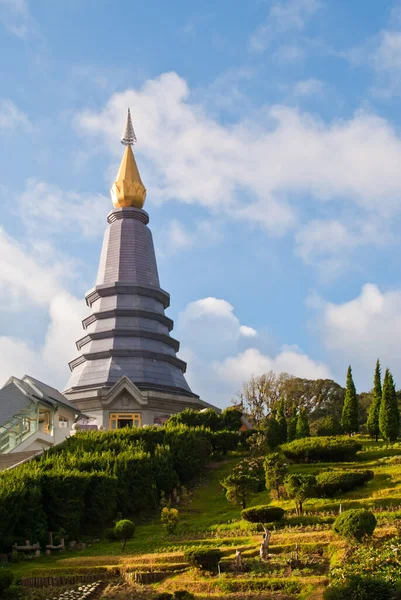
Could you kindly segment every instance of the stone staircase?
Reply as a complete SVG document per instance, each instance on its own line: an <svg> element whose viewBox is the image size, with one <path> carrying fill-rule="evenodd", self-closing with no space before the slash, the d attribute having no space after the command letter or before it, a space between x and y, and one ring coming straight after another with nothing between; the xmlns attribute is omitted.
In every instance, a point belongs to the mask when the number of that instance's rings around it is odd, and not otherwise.
<svg viewBox="0 0 401 600"><path fill-rule="evenodd" d="M0 471L12 468L16 466L21 462L25 462L32 459L36 455L43 453L41 450L33 450L35 451L15 452L4 454L0 454Z"/></svg>

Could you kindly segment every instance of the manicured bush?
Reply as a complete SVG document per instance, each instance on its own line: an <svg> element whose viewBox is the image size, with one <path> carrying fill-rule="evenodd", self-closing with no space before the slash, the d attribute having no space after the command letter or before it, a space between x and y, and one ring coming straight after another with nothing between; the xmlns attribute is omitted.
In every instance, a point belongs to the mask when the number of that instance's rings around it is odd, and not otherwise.
<svg viewBox="0 0 401 600"><path fill-rule="evenodd" d="M164 507L161 512L161 521L162 525L166 532L170 535L174 534L177 529L179 521L179 511L174 508Z"/></svg>
<svg viewBox="0 0 401 600"><path fill-rule="evenodd" d="M173 600L194 600L195 598L195 596L191 593L185 590L178 590L174 592Z"/></svg>
<svg viewBox="0 0 401 600"><path fill-rule="evenodd" d="M185 560L189 562L191 566L193 566L206 571L216 572L218 567L218 563L220 562L222 555L221 550L214 548L197 548L193 549L189 549L185 551L184 556Z"/></svg>
<svg viewBox="0 0 401 600"><path fill-rule="evenodd" d="M288 466L279 453L272 453L267 455L264 464L266 483L267 488L275 491L277 495L277 498L280 498L282 486L284 485L284 481L288 473Z"/></svg>
<svg viewBox="0 0 401 600"><path fill-rule="evenodd" d="M333 530L342 537L350 541L362 541L365 537L373 535L377 522L375 516L370 511L363 509L353 509L342 512L336 519L334 523Z"/></svg>
<svg viewBox="0 0 401 600"><path fill-rule="evenodd" d="M157 593L153 598L153 600L172 600L173 598L173 594L166 592L160 592L162 593Z"/></svg>
<svg viewBox="0 0 401 600"><path fill-rule="evenodd" d="M126 542L131 539L132 539L135 533L136 528L135 523L128 519L124 519L117 522L114 529L115 530L115 534L118 539L122 541L122 550L124 551L126 546Z"/></svg>
<svg viewBox="0 0 401 600"><path fill-rule="evenodd" d="M0 594L1 596L1 592L9 588L12 584L14 579L14 575L13 574L10 570L6 569L0 568Z"/></svg>
<svg viewBox="0 0 401 600"><path fill-rule="evenodd" d="M259 492L265 490L265 478L264 461L263 457L257 457L253 458L246 458L239 462L233 469L232 474L235 475L242 475L244 474L254 478L258 481L257 491Z"/></svg>
<svg viewBox="0 0 401 600"><path fill-rule="evenodd" d="M211 444L213 452L219 454L226 455L230 451L236 450L240 440L239 432L224 430L220 431L210 432L208 438Z"/></svg>
<svg viewBox="0 0 401 600"><path fill-rule="evenodd" d="M316 492L319 497L331 497L340 492L346 492L357 488L364 485L374 477L373 471L367 470L363 471L331 471L319 473L316 478L317 482Z"/></svg>
<svg viewBox="0 0 401 600"><path fill-rule="evenodd" d="M311 430L314 435L319 437L328 436L334 436L339 435L343 432L340 423L334 417L329 415L318 419L311 424Z"/></svg>
<svg viewBox="0 0 401 600"><path fill-rule="evenodd" d="M342 584L336 584L327 588L324 593L324 600L388 600L393 597L393 586L384 580L373 576L369 576L353 575Z"/></svg>
<svg viewBox="0 0 401 600"><path fill-rule="evenodd" d="M362 445L359 441L346 437L341 436L337 437L322 437L306 438L299 440L295 440L289 443L282 445L281 449L286 458L291 461L297 463L320 462L336 462L351 461L355 459L356 453L362 449Z"/></svg>
<svg viewBox="0 0 401 600"><path fill-rule="evenodd" d="M240 506L244 509L251 498L257 493L258 487L258 480L250 475L243 473L245 474L234 474L230 475L220 482L222 486L226 491L226 499Z"/></svg>
<svg viewBox="0 0 401 600"><path fill-rule="evenodd" d="M283 508L272 506L264 505L260 505L246 509L241 511L241 515L242 519L252 523L259 523L266 524L275 522L281 520L284 516L285 512Z"/></svg>

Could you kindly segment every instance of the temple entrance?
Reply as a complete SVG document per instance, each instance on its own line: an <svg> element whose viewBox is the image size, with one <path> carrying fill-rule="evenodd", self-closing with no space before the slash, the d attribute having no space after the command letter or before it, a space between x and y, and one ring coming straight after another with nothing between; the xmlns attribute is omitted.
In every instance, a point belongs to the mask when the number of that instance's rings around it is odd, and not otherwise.
<svg viewBox="0 0 401 600"><path fill-rule="evenodd" d="M129 428L138 428L142 426L141 421L141 417L140 413L111 413L109 421L109 429L120 429L128 427Z"/></svg>

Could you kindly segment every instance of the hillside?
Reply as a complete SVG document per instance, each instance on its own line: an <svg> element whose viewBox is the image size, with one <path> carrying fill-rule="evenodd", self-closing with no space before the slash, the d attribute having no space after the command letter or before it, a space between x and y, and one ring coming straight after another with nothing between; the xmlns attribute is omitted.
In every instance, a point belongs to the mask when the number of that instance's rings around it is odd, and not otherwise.
<svg viewBox="0 0 401 600"><path fill-rule="evenodd" d="M386 448L381 442L376 443L361 437L363 448L354 463L291 465L290 472L317 473L332 467L336 469L368 468L374 472L374 479L361 488L332 498L313 498L305 502L303 517L295 516L293 500L272 501L287 510L285 522L272 533L269 560L262 563L259 559L259 546L262 538L255 526L240 520L240 509L227 501L219 483L243 457L239 452L209 464L206 473L195 489L192 501L187 507L181 509L180 525L176 535L167 536L161 528L158 518L138 524L134 539L128 541L126 550L122 555L120 542L92 541L84 551L76 551L13 565L12 570L18 578L31 577L67 576L90 574L111 579L101 593L103 598L152 598L153 590L171 592L185 589L195 594L196 598L278 598L283 599L299 598L319 600L328 581L330 565L340 565L346 544L332 531L332 524L339 511L340 502L343 510L362 506L374 511L378 523L374 536L375 544L397 534L397 519L401 517L401 447ZM203 575L188 566L184 557L184 550L192 546L218 548L222 551L221 576ZM151 587L138 586L132 581L134 572L167 571L165 579ZM246 571L237 573L232 569L236 550L241 550ZM263 491L256 494L249 505L253 506L270 502L269 492ZM28 590L24 596L30 598L48 598L48 590ZM52 597L57 598L59 593L52 589Z"/></svg>

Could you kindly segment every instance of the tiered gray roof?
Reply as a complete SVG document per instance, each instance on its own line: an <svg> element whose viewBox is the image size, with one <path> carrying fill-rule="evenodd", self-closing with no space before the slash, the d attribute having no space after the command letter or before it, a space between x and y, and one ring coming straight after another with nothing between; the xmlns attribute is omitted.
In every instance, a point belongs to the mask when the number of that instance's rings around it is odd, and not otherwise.
<svg viewBox="0 0 401 600"><path fill-rule="evenodd" d="M169 304L169 294L160 288L157 266L151 231L147 227L149 216L141 207L116 208L108 216L109 227L105 232L96 284L94 288L86 294L86 301L91 310L90 315L82 322L86 334L76 343L81 355L69 363L72 373L65 392L102 387L112 387L124 374L142 390L156 390L194 396L185 379L186 363L176 357L180 343L169 335L174 323L164 313Z"/></svg>

